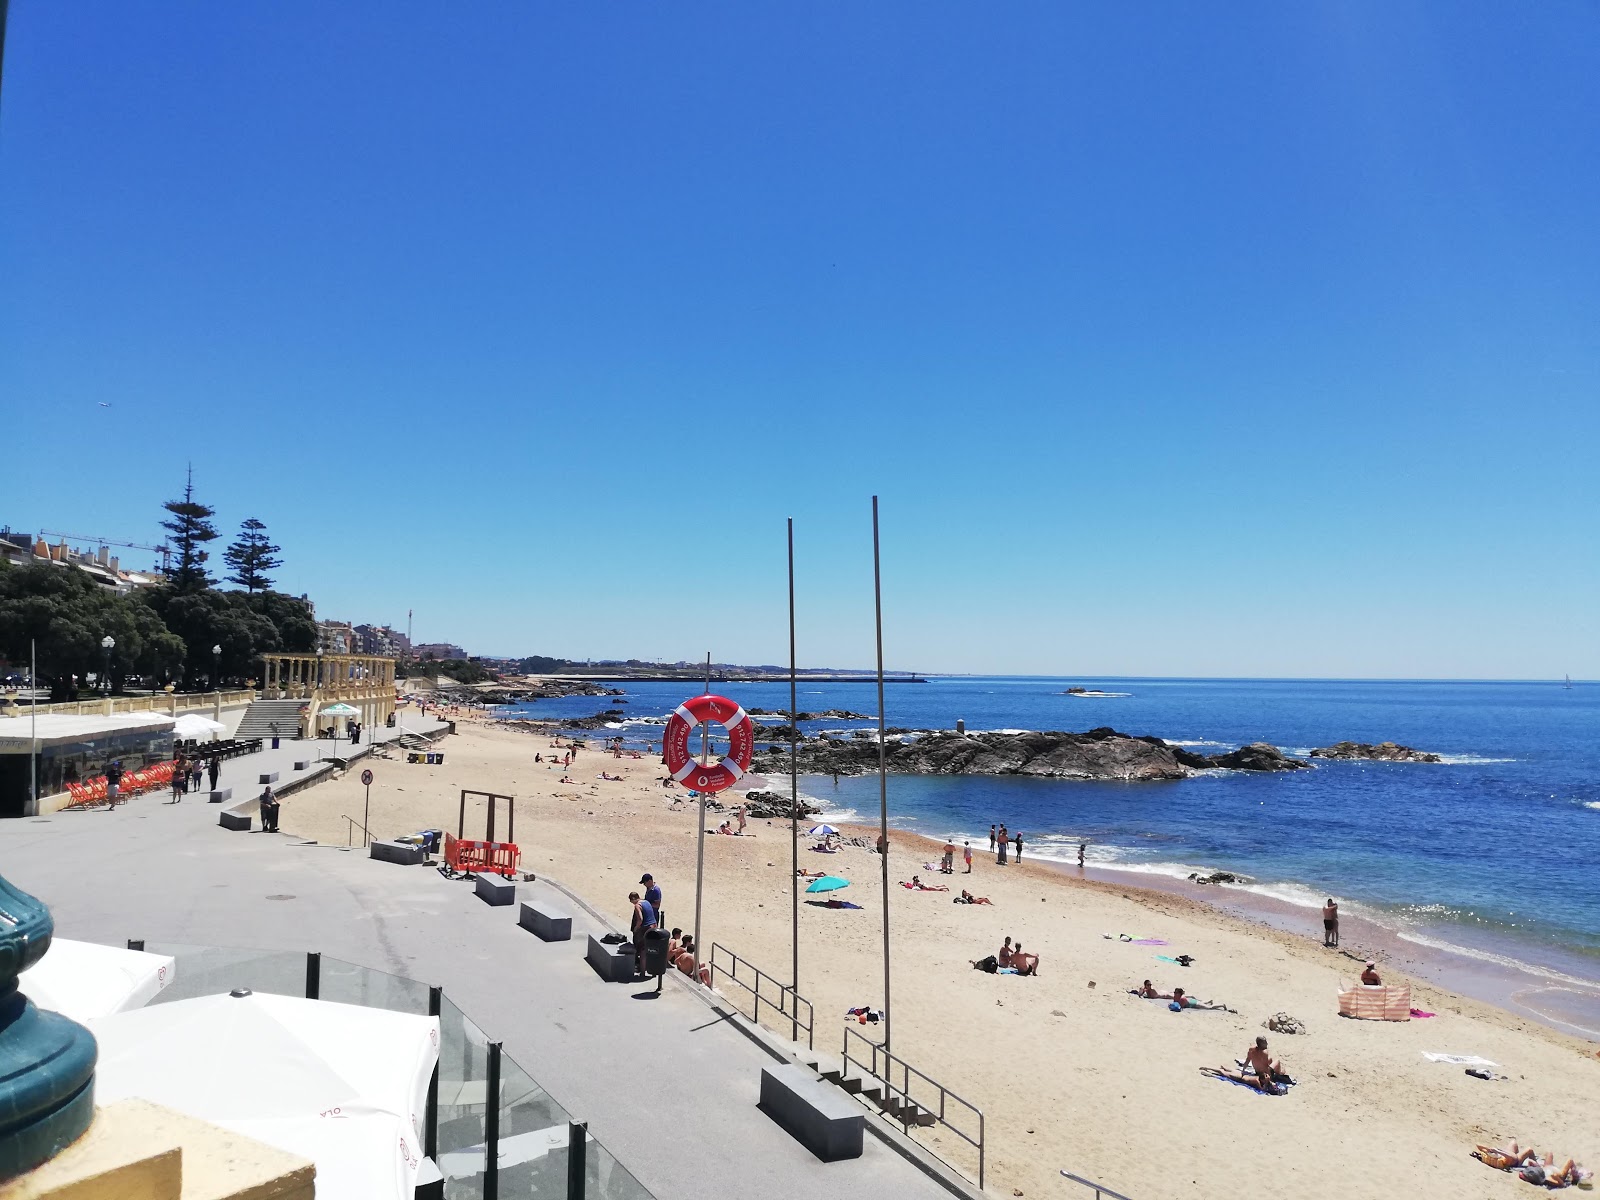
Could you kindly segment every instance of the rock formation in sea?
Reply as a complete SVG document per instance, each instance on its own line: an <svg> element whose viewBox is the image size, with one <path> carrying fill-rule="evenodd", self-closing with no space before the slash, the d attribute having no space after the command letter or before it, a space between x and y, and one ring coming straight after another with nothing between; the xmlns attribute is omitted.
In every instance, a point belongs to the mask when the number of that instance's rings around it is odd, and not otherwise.
<svg viewBox="0 0 1600 1200"><path fill-rule="evenodd" d="M1322 759L1438 763L1443 761L1440 755L1419 750L1387 741L1377 744L1358 743L1349 741L1342 741L1328 747L1317 748L1310 751L1310 757Z"/></svg>
<svg viewBox="0 0 1600 1200"><path fill-rule="evenodd" d="M891 772L910 774L1014 774L1063 779L1151 781L1184 779L1198 770L1219 767L1261 771L1280 771L1307 768L1309 764L1284 756L1275 748L1261 743L1218 756L1200 756L1152 736L1137 737L1103 727L1083 733L1060 732L988 733L965 734L938 732L887 744L886 763ZM855 775L877 770L877 739L833 738L824 736L808 740L799 747L798 764L805 773ZM766 773L787 769L787 747L779 754L758 754L753 768Z"/></svg>

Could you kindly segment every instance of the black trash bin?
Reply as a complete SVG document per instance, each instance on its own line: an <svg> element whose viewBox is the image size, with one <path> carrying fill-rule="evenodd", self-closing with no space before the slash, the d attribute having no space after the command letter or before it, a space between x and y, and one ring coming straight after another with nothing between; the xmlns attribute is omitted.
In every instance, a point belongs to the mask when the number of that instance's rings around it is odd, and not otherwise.
<svg viewBox="0 0 1600 1200"><path fill-rule="evenodd" d="M646 975L661 976L665 974L669 965L667 959L670 940L670 935L665 931L658 928L653 928L646 931L644 937L644 971Z"/></svg>
<svg viewBox="0 0 1600 1200"><path fill-rule="evenodd" d="M280 748L280 738L274 735L271 739L271 747L274 751Z"/></svg>

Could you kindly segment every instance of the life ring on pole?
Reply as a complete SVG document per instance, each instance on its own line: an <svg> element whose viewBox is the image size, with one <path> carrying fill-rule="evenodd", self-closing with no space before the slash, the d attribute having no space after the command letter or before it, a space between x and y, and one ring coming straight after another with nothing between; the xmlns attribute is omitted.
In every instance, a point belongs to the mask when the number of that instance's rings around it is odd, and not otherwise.
<svg viewBox="0 0 1600 1200"><path fill-rule="evenodd" d="M705 694L686 701L673 712L665 729L663 751L668 772L673 780L703 793L715 793L736 785L749 769L753 749L754 731L753 722L738 703L720 696ZM727 729L730 742L729 754L715 764L700 765L689 748L690 735L697 725L709 722L720 723Z"/></svg>

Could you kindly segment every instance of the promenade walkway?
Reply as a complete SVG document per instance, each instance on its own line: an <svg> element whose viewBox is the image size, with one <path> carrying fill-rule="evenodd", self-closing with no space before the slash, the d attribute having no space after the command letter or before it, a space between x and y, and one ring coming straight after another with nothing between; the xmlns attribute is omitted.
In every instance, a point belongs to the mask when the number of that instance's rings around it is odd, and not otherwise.
<svg viewBox="0 0 1600 1200"><path fill-rule="evenodd" d="M118 945L133 937L159 943L312 951L445 987L454 1002L610 1150L658 1200L788 1200L808 1196L947 1200L951 1192L872 1136L861 1159L822 1164L756 1108L761 1068L773 1060L675 979L657 999L652 985L604 984L583 960L587 934L604 930L598 921L544 883L518 885L522 898L550 897L575 915L573 941L546 945L516 925L516 909L482 905L469 884L445 880L431 868L374 863L358 850L302 844L291 835L242 835L217 828L214 807L190 801L173 806L154 794L107 812L68 812L0 823L0 863L7 878L49 903L60 935ZM252 786L263 765L254 756L224 766ZM518 829L525 846L538 840L532 820Z"/></svg>

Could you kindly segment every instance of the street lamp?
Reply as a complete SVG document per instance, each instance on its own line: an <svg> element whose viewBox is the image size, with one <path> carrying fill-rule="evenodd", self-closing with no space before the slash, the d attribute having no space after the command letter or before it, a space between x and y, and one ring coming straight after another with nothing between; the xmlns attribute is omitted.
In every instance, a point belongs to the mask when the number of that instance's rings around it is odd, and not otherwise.
<svg viewBox="0 0 1600 1200"><path fill-rule="evenodd" d="M214 659L214 665L213 678L214 690L220 692L220 657L222 650L221 644L215 644L212 648Z"/></svg>
<svg viewBox="0 0 1600 1200"><path fill-rule="evenodd" d="M104 673L106 695L110 694L111 687L110 680L110 663L111 653L115 645L114 638L107 634L101 641L101 645L104 651L105 668Z"/></svg>

